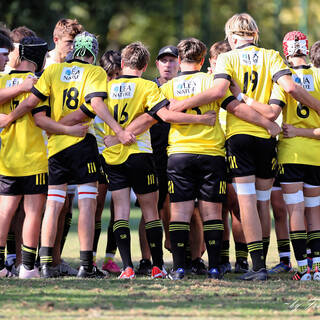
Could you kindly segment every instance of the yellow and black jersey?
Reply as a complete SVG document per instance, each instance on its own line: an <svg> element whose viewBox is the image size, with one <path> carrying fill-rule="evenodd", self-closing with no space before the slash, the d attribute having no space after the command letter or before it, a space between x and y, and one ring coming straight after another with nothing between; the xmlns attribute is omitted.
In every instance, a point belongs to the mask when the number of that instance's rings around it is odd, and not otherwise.
<svg viewBox="0 0 320 320"><path fill-rule="evenodd" d="M179 153L184 153L201 154L217 156L225 156L225 151L224 147L225 141L225 137L219 121L219 113L221 104L228 98L233 96L228 89L227 96L213 103L189 109L185 112L192 114L203 114L208 111L213 110L217 113L217 120L214 126L210 126L198 124L171 124L169 135L168 155ZM213 79L212 75L197 71L188 71L181 73L176 77L166 83L160 88L167 99L172 99L181 100L186 99L204 91L213 86Z"/></svg>
<svg viewBox="0 0 320 320"><path fill-rule="evenodd" d="M49 99L51 118L57 122L65 116L79 108L83 103L89 103L93 97L100 97L104 99L107 97L106 89L107 77L105 72L101 67L92 65L80 60L72 60L74 61L50 65L46 68L35 86L31 90L37 97L44 101L43 105L47 105ZM54 134L49 137L48 143L49 157L81 141L85 137L75 137L67 135L56 135Z"/></svg>
<svg viewBox="0 0 320 320"><path fill-rule="evenodd" d="M155 115L158 110L170 103L167 100L160 91L158 87L154 82L134 76L124 75L116 79L108 82L108 92L107 105L110 112L121 127L126 128L133 120L147 111L150 115ZM107 148L103 151L103 155L107 163L111 165L116 165L125 162L131 154L142 153L152 153L151 143L149 130L136 137L136 142L128 147L120 144ZM115 135L108 125L104 124L104 129L106 135Z"/></svg>
<svg viewBox="0 0 320 320"><path fill-rule="evenodd" d="M320 166L320 142L319 140L306 137L283 138L283 134L280 134L280 140L278 146L278 160L280 164L292 163L295 164L303 164ZM320 128L320 118L317 112L307 106L301 105L301 103L296 101L291 95L286 93L279 85L274 84L274 86L269 104L277 104L283 108L283 122L301 128ZM314 97L320 101L320 69L315 68L308 65L304 65L298 67L292 68L292 77L295 82L301 85Z"/></svg>
<svg viewBox="0 0 320 320"><path fill-rule="evenodd" d="M229 80L234 80L240 87L243 93L257 101L267 104L271 94L273 83L277 81L281 76L291 74L290 70L285 64L277 51L260 48L252 44L247 44L234 50L219 55L216 66L214 79L223 78ZM229 113L227 115L227 138L236 134L247 134L263 138L270 138L268 132L263 128L240 119Z"/></svg>
<svg viewBox="0 0 320 320"><path fill-rule="evenodd" d="M29 112L14 122L8 127L2 130L0 135L1 139L0 160L0 175L17 177L34 175L48 172L48 163L46 155L46 149L41 129L36 126L31 113ZM8 74L0 78L0 88L7 88L21 84L29 75L33 75L32 73L25 71L12 71ZM29 93L24 93L17 96L6 103L0 105L0 113L8 114L14 110L22 101L28 97Z"/></svg>

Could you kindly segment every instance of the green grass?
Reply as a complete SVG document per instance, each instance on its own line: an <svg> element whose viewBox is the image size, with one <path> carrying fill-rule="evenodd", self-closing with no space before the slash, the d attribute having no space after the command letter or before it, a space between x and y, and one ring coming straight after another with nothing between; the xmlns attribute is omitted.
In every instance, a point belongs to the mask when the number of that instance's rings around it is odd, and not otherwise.
<svg viewBox="0 0 320 320"><path fill-rule="evenodd" d="M145 277L139 278L133 281L120 281L113 277L109 279L97 280L78 280L74 278L40 280L0 279L0 319L84 319L88 318L101 319L162 319L166 318L175 319L214 319L283 319L320 318L320 294L319 283L314 282L304 283L289 281L289 275L276 276L265 282L248 283L237 281L235 274L229 274L221 281L208 279L203 277L189 276L183 281L175 282L168 280L161 280L155 281ZM79 248L76 230L76 219L74 218L71 230L69 234L63 256L68 261L74 266L78 265ZM137 232L140 215L139 211L134 209L131 216L132 246L132 252L134 263L138 263L140 257ZM273 232L269 252L268 263L269 267L277 262L276 240ZM102 232L98 250L99 265L101 265L106 243L106 232ZM103 230L107 229L109 211L105 210L103 218ZM171 266L171 255L165 251L165 259L167 266ZM231 250L231 260L234 265L234 249L232 245ZM116 259L119 263L119 254ZM74 217L78 214L75 210Z"/></svg>

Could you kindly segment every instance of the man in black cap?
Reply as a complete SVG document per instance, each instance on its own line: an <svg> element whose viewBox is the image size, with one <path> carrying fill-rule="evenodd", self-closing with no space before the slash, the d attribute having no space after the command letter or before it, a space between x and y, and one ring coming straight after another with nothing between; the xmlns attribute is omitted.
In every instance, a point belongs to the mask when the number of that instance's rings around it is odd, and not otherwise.
<svg viewBox="0 0 320 320"><path fill-rule="evenodd" d="M166 172L167 166L167 153L166 149L168 144L168 135L170 127L170 124L162 121L160 121L150 128L151 140L159 186L158 210L164 226L165 234L165 247L169 250L170 244L168 234L168 230L170 217L167 174ZM156 65L159 72L159 76L153 80L159 87L176 76L179 70L178 55L178 51L177 47L169 45L160 49L156 59ZM139 236L142 258L136 271L137 274L146 275L150 274L152 266L150 259L151 255L146 236L145 227L145 223L142 216L139 226Z"/></svg>

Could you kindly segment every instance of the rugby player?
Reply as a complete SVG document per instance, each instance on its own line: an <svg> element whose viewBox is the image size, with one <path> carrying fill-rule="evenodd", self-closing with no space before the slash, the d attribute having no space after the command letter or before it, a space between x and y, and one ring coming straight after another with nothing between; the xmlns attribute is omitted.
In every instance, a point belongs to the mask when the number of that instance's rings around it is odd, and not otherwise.
<svg viewBox="0 0 320 320"><path fill-rule="evenodd" d="M126 144L135 141L134 135L124 131L109 113L103 101L106 96L105 86L106 80L106 75L103 69L94 65L98 52L98 43L95 37L86 31L74 38L73 61L49 66L42 75L32 90L32 94L13 111L9 115L1 117L1 126L7 126L29 110L40 104L33 113L37 125L51 134L48 142L49 156L49 184L48 197L42 226L40 256L42 277L55 277L56 273L52 266L52 252L56 234L58 217L65 201L67 184L73 182L78 184L79 202L79 218L78 229L80 244L80 255L81 265L77 276L82 278L87 277L101 277L105 276L97 268L93 267L93 257L92 252L94 228L94 216L96 208L97 181L98 177L97 168L99 168L98 153L95 137L91 133L86 134L88 127L83 125L67 126L57 122L65 115L79 108L86 100L100 117L112 127L122 142ZM51 119L46 114L48 99L50 97ZM73 137L75 133L83 137Z"/></svg>
<svg viewBox="0 0 320 320"><path fill-rule="evenodd" d="M39 272L35 265L36 252L39 239L41 219L47 191L47 176L48 166L44 142L41 129L37 128L29 111L1 132L0 185L1 220L0 225L0 277L8 276L8 271L4 266L4 247L12 218L18 207L20 200L24 197L24 206L25 216L22 233L22 264L19 271L19 277L23 279L34 278L39 278ZM19 47L19 59L20 63L16 69L0 79L0 87L5 88L20 84L27 78L42 70L47 52L47 43L38 37L26 37L21 40ZM30 95L26 92L16 96L0 107L1 113L8 114Z"/></svg>
<svg viewBox="0 0 320 320"><path fill-rule="evenodd" d="M269 206L271 189L276 170L276 162L275 141L265 129L258 127L248 120L244 121L230 112L227 116L227 154L230 170L233 177L239 202L241 219L246 240L253 264L253 269L239 278L246 280L267 280L267 274L263 250L262 236L269 232L271 225ZM172 103L171 109L180 111L214 101L224 96L232 80L240 86L243 93L246 93L249 98L248 104L251 104L253 98L263 103L268 103L271 92L273 82L277 82L281 86L296 99L302 103L320 112L320 101L311 96L307 91L293 81L291 77L291 72L284 63L278 52L261 48L256 46L259 36L258 26L252 17L245 13L235 15L228 20L225 26L226 36L230 45L233 50L220 55L217 62L214 86L206 91L189 99ZM275 120L281 110L276 109L269 118ZM239 94L238 99L242 99Z"/></svg>

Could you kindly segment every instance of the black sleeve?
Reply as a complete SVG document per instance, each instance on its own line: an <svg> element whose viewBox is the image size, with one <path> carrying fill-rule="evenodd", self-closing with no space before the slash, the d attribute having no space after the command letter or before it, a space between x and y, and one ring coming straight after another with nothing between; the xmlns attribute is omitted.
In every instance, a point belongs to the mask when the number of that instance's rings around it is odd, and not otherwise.
<svg viewBox="0 0 320 320"><path fill-rule="evenodd" d="M282 108L284 108L286 104L284 104L286 103L282 101L277 99L270 99L269 101L269 105L272 104L274 104L280 106Z"/></svg>
<svg viewBox="0 0 320 320"><path fill-rule="evenodd" d="M95 92L91 93L85 96L85 101L86 103L90 103L91 99L95 97L100 97L104 99L108 98L107 97L107 93L105 92Z"/></svg>
<svg viewBox="0 0 320 320"><path fill-rule="evenodd" d="M214 77L214 79L225 79L231 82L231 76L227 74L215 74Z"/></svg>
<svg viewBox="0 0 320 320"><path fill-rule="evenodd" d="M90 118L94 119L96 115L92 112L83 104L80 106L81 111L85 114Z"/></svg>
<svg viewBox="0 0 320 320"><path fill-rule="evenodd" d="M43 101L47 99L47 96L44 95L34 87L31 88L31 93L32 93L36 96L41 100Z"/></svg>
<svg viewBox="0 0 320 320"><path fill-rule="evenodd" d="M159 117L155 114L162 108L165 107L170 104L169 100L165 99L163 100L157 104L150 110L149 109L148 114L154 118L159 121Z"/></svg>
<svg viewBox="0 0 320 320"><path fill-rule="evenodd" d="M224 100L221 105L221 109L222 108L225 110L227 110L227 107L229 103L237 99L233 96L230 96Z"/></svg>
<svg viewBox="0 0 320 320"><path fill-rule="evenodd" d="M42 107L38 107L31 110L31 112L32 116L33 116L38 113L45 111L46 112L46 116L49 117L51 117L51 107L49 106L40 106Z"/></svg>
<svg viewBox="0 0 320 320"><path fill-rule="evenodd" d="M272 78L273 82L277 82L279 78L285 75L292 75L292 73L290 69L283 69L285 70L281 70L275 73Z"/></svg>

